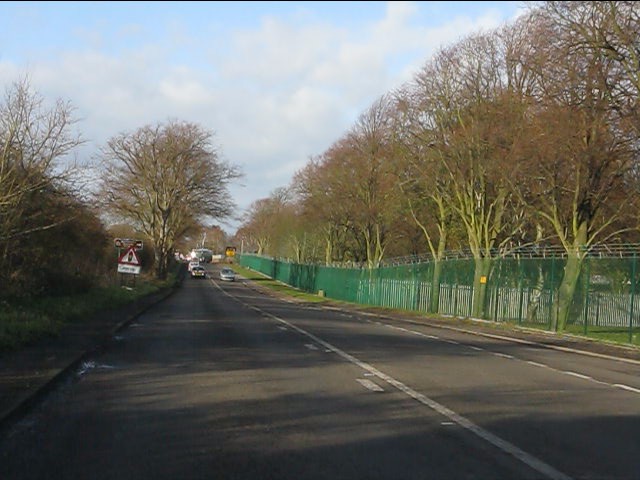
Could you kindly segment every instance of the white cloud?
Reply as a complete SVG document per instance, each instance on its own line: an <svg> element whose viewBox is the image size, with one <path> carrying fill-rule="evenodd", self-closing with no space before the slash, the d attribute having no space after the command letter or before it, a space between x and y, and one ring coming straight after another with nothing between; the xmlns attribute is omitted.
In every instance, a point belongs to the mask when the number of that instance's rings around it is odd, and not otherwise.
<svg viewBox="0 0 640 480"><path fill-rule="evenodd" d="M204 84L192 77L192 72L184 71L179 73L171 78L160 79L158 87L159 93L163 99L173 105L179 106L181 110L204 104L212 104L215 100L215 96L211 90L207 88Z"/></svg>
<svg viewBox="0 0 640 480"><path fill-rule="evenodd" d="M167 44L145 44L143 34L148 27L132 23L122 26L116 34L121 42L129 38L134 47L116 52L99 47L110 40L106 32L77 31L88 36L88 43L50 58L40 59L21 65L7 61L0 62L0 79L5 85L18 79L24 69L30 73L35 88L52 98L62 97L71 100L84 120L81 126L96 147L115 134L172 118L198 122L214 132L227 160L242 166L246 174L245 187L236 186L232 189L241 208L289 183L294 172L303 167L309 157L319 155L351 127L357 116L377 98L408 79L438 47L460 38L463 34L497 26L501 21L498 12L490 12L477 18L460 16L440 26L424 26L415 21L420 9L414 2L389 2L384 17L353 30L318 21L309 15L295 17L296 23L285 17L265 16L255 30L243 29L222 40L211 31L200 36L178 20L167 25ZM186 45L184 58L178 55ZM206 63L197 66L196 59Z"/></svg>

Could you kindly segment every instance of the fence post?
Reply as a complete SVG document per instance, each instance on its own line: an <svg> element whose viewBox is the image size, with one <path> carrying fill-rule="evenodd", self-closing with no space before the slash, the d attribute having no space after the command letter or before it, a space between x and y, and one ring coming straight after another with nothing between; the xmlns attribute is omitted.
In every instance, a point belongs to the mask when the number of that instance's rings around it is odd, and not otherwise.
<svg viewBox="0 0 640 480"><path fill-rule="evenodd" d="M520 294L519 301L518 324L521 325L522 321L523 310L524 292L524 276L523 267L522 263L518 262L519 268L519 296Z"/></svg>
<svg viewBox="0 0 640 480"><path fill-rule="evenodd" d="M550 300L548 322L548 330L550 330L552 325L554 312L553 313L555 297L554 299L555 277L555 256L551 256L551 271L550 294Z"/></svg>
<svg viewBox="0 0 640 480"><path fill-rule="evenodd" d="M413 311L419 311L420 303L420 287L418 271L418 266L414 265L412 269L413 271Z"/></svg>
<svg viewBox="0 0 640 480"><path fill-rule="evenodd" d="M586 260L586 268L584 284L584 291L585 299L584 297L583 320L584 325L583 328L584 335L587 336L588 334L588 320L589 298L590 274L590 260L588 256L585 260Z"/></svg>
<svg viewBox="0 0 640 480"><path fill-rule="evenodd" d="M637 259L635 251L632 258L631 290L630 295L630 304L629 327L629 343L633 344L633 325L634 307L634 303L636 276L636 263Z"/></svg>
<svg viewBox="0 0 640 480"><path fill-rule="evenodd" d="M453 314L454 316L458 316L458 283L455 283L455 294L454 303ZM451 288L451 292L453 292L454 285L452 283Z"/></svg>

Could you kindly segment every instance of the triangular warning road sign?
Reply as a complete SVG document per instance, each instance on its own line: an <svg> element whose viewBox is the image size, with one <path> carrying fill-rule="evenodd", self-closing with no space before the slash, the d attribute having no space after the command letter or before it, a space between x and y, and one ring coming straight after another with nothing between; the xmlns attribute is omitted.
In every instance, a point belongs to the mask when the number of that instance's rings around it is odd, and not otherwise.
<svg viewBox="0 0 640 480"><path fill-rule="evenodd" d="M119 264L133 265L138 266L140 265L140 261L136 253L134 246L129 246L125 251L119 258L118 261Z"/></svg>

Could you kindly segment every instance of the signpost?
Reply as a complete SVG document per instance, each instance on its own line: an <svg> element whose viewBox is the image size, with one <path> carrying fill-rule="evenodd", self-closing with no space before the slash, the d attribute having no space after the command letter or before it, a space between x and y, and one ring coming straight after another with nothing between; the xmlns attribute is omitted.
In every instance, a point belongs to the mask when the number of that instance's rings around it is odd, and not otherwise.
<svg viewBox="0 0 640 480"><path fill-rule="evenodd" d="M120 274L121 284L125 283L124 280L125 276L131 275L131 277L135 286L135 276L140 274L141 268L141 262L136 250L143 249L143 242L139 240L115 238L114 241L114 245L118 250L117 272ZM123 248L125 252L121 252Z"/></svg>
<svg viewBox="0 0 640 480"><path fill-rule="evenodd" d="M118 261L118 272L132 274L136 275L140 273L141 267L140 261L136 252L135 246L129 246L119 258Z"/></svg>
<svg viewBox="0 0 640 480"><path fill-rule="evenodd" d="M114 242L115 247L119 249L126 248L130 246L134 246L138 250L143 250L143 242L140 240L116 238Z"/></svg>

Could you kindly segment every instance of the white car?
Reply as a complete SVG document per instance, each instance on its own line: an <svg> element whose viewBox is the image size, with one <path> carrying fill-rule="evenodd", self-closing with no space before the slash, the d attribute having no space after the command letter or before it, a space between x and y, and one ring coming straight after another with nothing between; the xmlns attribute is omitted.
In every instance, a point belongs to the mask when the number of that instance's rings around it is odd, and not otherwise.
<svg viewBox="0 0 640 480"><path fill-rule="evenodd" d="M188 265L188 271L191 272L193 268L193 267L200 266L200 265L199 261L190 261Z"/></svg>
<svg viewBox="0 0 640 480"><path fill-rule="evenodd" d="M230 268L226 267L225 267L221 269L220 274L220 279L226 281L235 281L236 275L235 271Z"/></svg>

